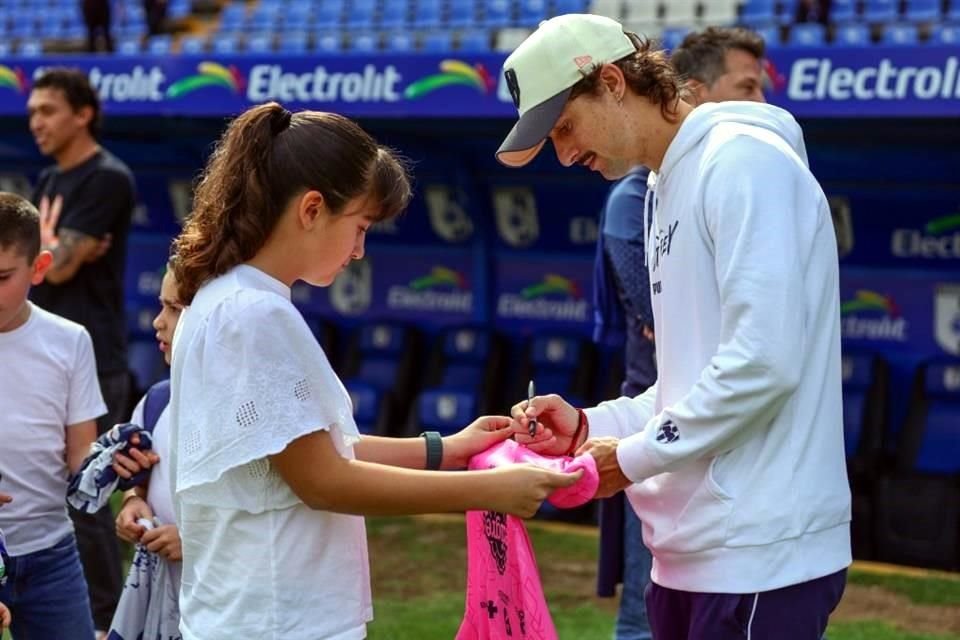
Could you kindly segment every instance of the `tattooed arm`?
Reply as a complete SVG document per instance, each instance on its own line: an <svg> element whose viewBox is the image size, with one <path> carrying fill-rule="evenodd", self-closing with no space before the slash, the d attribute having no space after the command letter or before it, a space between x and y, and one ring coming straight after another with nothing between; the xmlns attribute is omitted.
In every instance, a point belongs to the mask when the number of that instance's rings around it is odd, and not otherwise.
<svg viewBox="0 0 960 640"><path fill-rule="evenodd" d="M81 266L87 262L92 262L104 255L109 248L111 240L109 234L103 238L97 238L69 228L56 229L63 203L62 198L58 195L52 202L45 196L39 206L42 248L51 252L54 260L45 277L46 281L53 284L62 284L72 279Z"/></svg>

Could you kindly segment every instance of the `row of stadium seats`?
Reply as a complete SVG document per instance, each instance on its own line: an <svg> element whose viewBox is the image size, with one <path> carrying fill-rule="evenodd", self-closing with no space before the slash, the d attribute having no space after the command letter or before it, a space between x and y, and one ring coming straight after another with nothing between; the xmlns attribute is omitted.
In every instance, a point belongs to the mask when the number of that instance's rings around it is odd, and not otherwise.
<svg viewBox="0 0 960 640"><path fill-rule="evenodd" d="M729 24L735 22L751 26L763 26L777 23L786 25L796 22L801 17L840 24L851 22L883 23L904 21L915 23L931 23L946 20L960 20L960 0L857 0L832 0L827 16L817 16L808 12L804 17L799 13L801 0L592 0L591 12L627 22L679 24Z"/></svg>
<svg viewBox="0 0 960 640"><path fill-rule="evenodd" d="M883 360L871 354L847 354L844 358L843 378L845 440L853 501L853 529L854 555L859 558L953 570L960 568L960 388L960 361L931 361L919 367L916 373L907 416L897 432L892 432L886 408L889 396L889 368Z"/></svg>

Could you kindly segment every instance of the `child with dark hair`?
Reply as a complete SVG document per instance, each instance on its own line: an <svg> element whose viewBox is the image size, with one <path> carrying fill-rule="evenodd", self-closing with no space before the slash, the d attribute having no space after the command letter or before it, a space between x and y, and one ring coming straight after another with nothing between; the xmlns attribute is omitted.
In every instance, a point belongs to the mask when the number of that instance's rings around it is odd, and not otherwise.
<svg viewBox="0 0 960 640"><path fill-rule="evenodd" d="M0 193L0 360L4 363L0 370L0 441L4 450L0 462L3 490L14 499L0 509L0 529L4 530L7 549L4 580L0 584L0 598L13 614L11 629L14 638L94 638L88 594L73 529L64 498L70 474L77 472L96 434L95 419L107 411L98 386L91 338L82 326L38 308L26 299L31 286L41 282L53 259L49 251L40 251L39 213L27 200L10 193Z"/></svg>
<svg viewBox="0 0 960 640"><path fill-rule="evenodd" d="M187 305L174 338L170 399L175 505L183 549L181 628L185 640L281 637L291 640L362 639L372 615L364 519L360 516L490 510L530 517L554 489L574 484L581 476L525 466L453 474L436 471L465 467L470 456L508 438L508 417L481 417L456 435L404 439L361 436L354 421L349 396L290 298L290 286L298 280L327 287L350 261L363 257L365 235L372 224L398 216L410 198L409 180L403 164L352 121L336 114L306 111L294 114L273 103L254 107L234 120L214 151L196 193L193 213L175 244L180 300Z"/></svg>

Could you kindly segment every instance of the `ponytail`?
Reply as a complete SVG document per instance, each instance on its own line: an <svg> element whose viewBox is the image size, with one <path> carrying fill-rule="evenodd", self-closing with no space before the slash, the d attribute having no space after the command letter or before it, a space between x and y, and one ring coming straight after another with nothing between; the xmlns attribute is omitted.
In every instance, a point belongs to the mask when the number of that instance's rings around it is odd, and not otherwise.
<svg viewBox="0 0 960 640"><path fill-rule="evenodd" d="M291 200L307 189L322 193L330 213L338 214L347 202L369 192L378 202L378 219L393 217L405 208L410 198L409 179L405 168L390 151L378 146L372 138L351 120L336 114L309 111L292 114L276 102L252 107L231 123L217 144L197 185L192 212L173 248L178 257L174 268L181 301L189 305L197 291L205 282L254 257L265 244Z"/></svg>

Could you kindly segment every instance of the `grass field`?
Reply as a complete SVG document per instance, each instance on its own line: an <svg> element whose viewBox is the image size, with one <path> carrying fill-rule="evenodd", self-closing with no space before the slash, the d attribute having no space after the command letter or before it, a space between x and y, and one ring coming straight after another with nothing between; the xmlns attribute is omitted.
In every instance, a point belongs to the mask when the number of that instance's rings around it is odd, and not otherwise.
<svg viewBox="0 0 960 640"><path fill-rule="evenodd" d="M422 517L418 518L369 518L368 524L375 617L369 628L369 640L452 640L462 618L466 559L463 520L456 517ZM907 572L866 563L856 565L850 572L847 590L828 630L828 640L960 640L960 576L917 571ZM596 530L533 521L528 524L549 606L560 638L576 640L607 640L612 638L617 600L594 597L597 545Z"/></svg>

